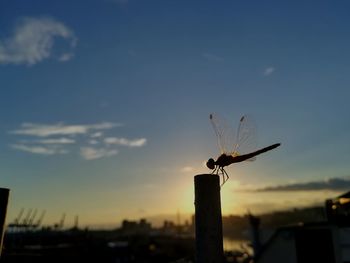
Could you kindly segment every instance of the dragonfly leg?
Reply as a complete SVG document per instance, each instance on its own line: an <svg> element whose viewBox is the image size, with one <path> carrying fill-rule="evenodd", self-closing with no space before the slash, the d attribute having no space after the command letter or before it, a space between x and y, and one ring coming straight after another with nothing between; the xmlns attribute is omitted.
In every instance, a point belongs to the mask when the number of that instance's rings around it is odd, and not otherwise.
<svg viewBox="0 0 350 263"><path fill-rule="evenodd" d="M229 175L227 173L224 169L222 169L224 174L226 175L226 179L225 182L229 179Z"/></svg>
<svg viewBox="0 0 350 263"><path fill-rule="evenodd" d="M217 165L213 170L211 174L217 174L218 176L219 172L219 168Z"/></svg>
<svg viewBox="0 0 350 263"><path fill-rule="evenodd" d="M220 186L221 188L225 183L227 181L225 175L224 170L221 166L219 169L222 176L222 182Z"/></svg>
<svg viewBox="0 0 350 263"><path fill-rule="evenodd" d="M220 167L221 174L223 179L222 182L223 183L219 186L221 187L226 183L229 178L229 177L227 173L224 169L223 167Z"/></svg>

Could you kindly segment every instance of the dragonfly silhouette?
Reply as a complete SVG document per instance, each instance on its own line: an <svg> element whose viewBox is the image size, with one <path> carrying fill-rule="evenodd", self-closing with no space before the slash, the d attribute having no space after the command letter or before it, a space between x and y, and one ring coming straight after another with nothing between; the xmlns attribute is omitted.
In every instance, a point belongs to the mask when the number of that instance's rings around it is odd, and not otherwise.
<svg viewBox="0 0 350 263"><path fill-rule="evenodd" d="M231 164L246 161L254 161L257 155L261 154L276 148L276 147L280 146L280 142L261 149L256 150L256 138L255 133L256 129L254 123L249 116L245 115L241 117L236 135L234 131L228 123L216 114L210 114L210 119L218 140L218 144L221 151L221 154L216 161L212 158L209 159L206 164L209 169L213 170L212 174L222 175L223 181L221 186L230 178L224 168L225 167Z"/></svg>

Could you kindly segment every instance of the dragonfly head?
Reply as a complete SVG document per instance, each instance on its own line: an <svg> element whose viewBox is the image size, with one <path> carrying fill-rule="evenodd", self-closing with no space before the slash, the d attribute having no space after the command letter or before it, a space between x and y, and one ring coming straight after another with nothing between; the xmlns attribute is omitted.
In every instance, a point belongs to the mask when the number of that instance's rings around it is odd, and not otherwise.
<svg viewBox="0 0 350 263"><path fill-rule="evenodd" d="M215 167L215 163L214 159L210 158L207 162L206 164L209 169L213 170Z"/></svg>

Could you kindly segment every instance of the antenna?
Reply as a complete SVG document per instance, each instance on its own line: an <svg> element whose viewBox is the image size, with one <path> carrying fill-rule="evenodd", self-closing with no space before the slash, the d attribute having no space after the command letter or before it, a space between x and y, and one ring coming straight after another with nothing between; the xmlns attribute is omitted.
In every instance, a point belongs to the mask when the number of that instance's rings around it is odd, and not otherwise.
<svg viewBox="0 0 350 263"><path fill-rule="evenodd" d="M18 225L21 218L24 212L24 208L21 208L21 209L18 215L14 220L14 224L13 222L14 225Z"/></svg>
<svg viewBox="0 0 350 263"><path fill-rule="evenodd" d="M46 210L43 210L39 218L35 224L32 226L35 228L39 227L41 224L44 217L46 213Z"/></svg>
<svg viewBox="0 0 350 263"><path fill-rule="evenodd" d="M34 209L30 208L27 213L25 218L23 219L22 224L24 227L28 226L28 222L33 210Z"/></svg>
<svg viewBox="0 0 350 263"><path fill-rule="evenodd" d="M79 216L77 215L75 216L74 225L74 229L78 229L79 223Z"/></svg>
<svg viewBox="0 0 350 263"><path fill-rule="evenodd" d="M179 208L177 211L177 226L180 226L181 222L181 218Z"/></svg>
<svg viewBox="0 0 350 263"><path fill-rule="evenodd" d="M59 228L62 229L64 225L66 215L64 212L63 214L59 224Z"/></svg>
<svg viewBox="0 0 350 263"><path fill-rule="evenodd" d="M28 225L30 226L33 226L33 222L37 214L37 209L35 209L32 215L28 221Z"/></svg>
<svg viewBox="0 0 350 263"><path fill-rule="evenodd" d="M61 230L63 228L66 214L64 213L63 213L60 221L59 222L59 223L54 224L54 229L57 230Z"/></svg>

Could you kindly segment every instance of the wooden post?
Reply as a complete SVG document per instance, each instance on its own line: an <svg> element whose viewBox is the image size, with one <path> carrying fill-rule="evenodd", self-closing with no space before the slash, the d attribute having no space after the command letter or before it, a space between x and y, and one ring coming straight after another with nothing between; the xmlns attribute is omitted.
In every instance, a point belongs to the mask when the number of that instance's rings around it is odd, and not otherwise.
<svg viewBox="0 0 350 263"><path fill-rule="evenodd" d="M5 228L5 221L6 217L8 200L9 194L9 189L5 188L0 188L0 232L1 236L0 245L0 257L2 251L3 243Z"/></svg>
<svg viewBox="0 0 350 263"><path fill-rule="evenodd" d="M222 221L220 195L220 180L219 175L207 174L196 175L194 180L195 186L195 223L196 245L196 263L222 263L224 258L223 255L223 246Z"/></svg>

